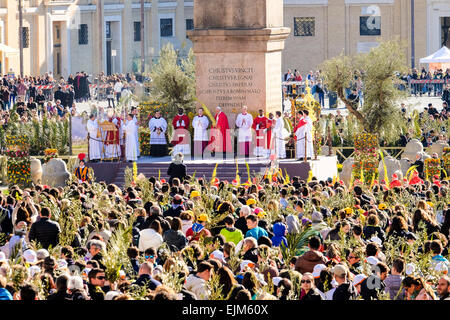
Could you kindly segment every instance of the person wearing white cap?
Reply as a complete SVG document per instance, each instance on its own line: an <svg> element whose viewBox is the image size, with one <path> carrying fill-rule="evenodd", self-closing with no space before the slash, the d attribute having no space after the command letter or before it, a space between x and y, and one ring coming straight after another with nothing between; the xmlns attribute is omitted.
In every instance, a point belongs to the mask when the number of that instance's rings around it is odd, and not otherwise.
<svg viewBox="0 0 450 320"><path fill-rule="evenodd" d="M36 251L36 253L38 260L44 260L47 256L48 258L49 254L48 250L44 249L40 249Z"/></svg>
<svg viewBox="0 0 450 320"><path fill-rule="evenodd" d="M69 278L68 285L68 291L71 295L71 299L75 301L78 300L89 300L89 298L87 294L83 283L83 279L79 276L73 276Z"/></svg>
<svg viewBox="0 0 450 320"><path fill-rule="evenodd" d="M406 265L405 272L407 276L414 276L416 269L416 267L414 263L409 263Z"/></svg>
<svg viewBox="0 0 450 320"><path fill-rule="evenodd" d="M0 266L5 262L9 261L8 260L7 258L6 260L6 256L4 252L0 251Z"/></svg>
<svg viewBox="0 0 450 320"><path fill-rule="evenodd" d="M318 264L314 266L312 274L315 280L316 279L320 277L320 274L322 270L327 268L326 265L322 264Z"/></svg>
<svg viewBox="0 0 450 320"><path fill-rule="evenodd" d="M25 238L27 233L27 223L24 221L19 221L14 228L14 234L10 239L4 246L0 247L0 251L4 252L5 256L8 258L10 257L11 253L16 252L22 252L26 250L27 250L28 246Z"/></svg>
<svg viewBox="0 0 450 320"><path fill-rule="evenodd" d="M38 261L36 253L34 250L29 249L25 251L24 250L23 257L28 264L33 265L37 263Z"/></svg>
<svg viewBox="0 0 450 320"><path fill-rule="evenodd" d="M343 301L348 300L355 300L358 294L355 288L352 283L348 280L349 272L348 268L342 264L338 264L333 267L332 271L334 275L334 278L338 284L337 288L331 290L326 294L327 300L339 300Z"/></svg>
<svg viewBox="0 0 450 320"><path fill-rule="evenodd" d="M441 301L442 300L450 300L450 279L447 275L443 275L439 280L436 287L438 295L439 295Z"/></svg>
<svg viewBox="0 0 450 320"><path fill-rule="evenodd" d="M361 291L361 285L363 282L363 281L367 279L367 276L363 274L359 274L355 276L352 283L353 285L356 289L358 293L359 295Z"/></svg>

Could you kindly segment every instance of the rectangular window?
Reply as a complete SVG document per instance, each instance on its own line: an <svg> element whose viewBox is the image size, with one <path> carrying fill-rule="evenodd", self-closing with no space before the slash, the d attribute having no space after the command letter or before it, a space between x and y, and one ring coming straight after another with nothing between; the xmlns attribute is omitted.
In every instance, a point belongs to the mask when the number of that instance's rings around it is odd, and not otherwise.
<svg viewBox="0 0 450 320"><path fill-rule="evenodd" d="M160 19L160 33L161 37L172 37L173 35L173 19L171 18L163 18L165 19Z"/></svg>
<svg viewBox="0 0 450 320"><path fill-rule="evenodd" d="M87 45L88 43L88 25L86 24L80 24L78 31L79 43L79 45Z"/></svg>
<svg viewBox="0 0 450 320"><path fill-rule="evenodd" d="M107 21L106 24L105 30L105 34L107 39L111 39L111 21Z"/></svg>
<svg viewBox="0 0 450 320"><path fill-rule="evenodd" d="M381 16L360 16L360 35L363 36L380 36L381 34Z"/></svg>
<svg viewBox="0 0 450 320"><path fill-rule="evenodd" d="M135 21L134 24L134 41L137 42L141 41L141 22L139 21Z"/></svg>
<svg viewBox="0 0 450 320"><path fill-rule="evenodd" d="M294 17L294 36L315 36L315 17Z"/></svg>
<svg viewBox="0 0 450 320"><path fill-rule="evenodd" d="M186 19L186 30L194 30L194 23L193 19Z"/></svg>
<svg viewBox="0 0 450 320"><path fill-rule="evenodd" d="M29 28L27 27L22 27L22 40L23 48L29 48Z"/></svg>

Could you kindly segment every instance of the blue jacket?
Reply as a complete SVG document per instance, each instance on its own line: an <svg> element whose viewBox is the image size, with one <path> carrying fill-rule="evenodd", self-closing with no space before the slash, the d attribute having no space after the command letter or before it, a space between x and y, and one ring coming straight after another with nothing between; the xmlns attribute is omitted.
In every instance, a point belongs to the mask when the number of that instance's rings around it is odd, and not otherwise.
<svg viewBox="0 0 450 320"><path fill-rule="evenodd" d="M255 227L255 228L248 230L246 234L246 237L252 237L256 239L257 240L262 236L268 236L268 234L263 228L259 227Z"/></svg>
<svg viewBox="0 0 450 320"><path fill-rule="evenodd" d="M288 245L286 237L284 236L286 231L286 226L282 223L278 222L273 225L273 229L274 237L271 238L273 246L277 246L275 247L281 246L281 243L285 243L283 244L287 247Z"/></svg>
<svg viewBox="0 0 450 320"><path fill-rule="evenodd" d="M9 291L8 290L4 288L0 288L0 300L13 300L13 298Z"/></svg>

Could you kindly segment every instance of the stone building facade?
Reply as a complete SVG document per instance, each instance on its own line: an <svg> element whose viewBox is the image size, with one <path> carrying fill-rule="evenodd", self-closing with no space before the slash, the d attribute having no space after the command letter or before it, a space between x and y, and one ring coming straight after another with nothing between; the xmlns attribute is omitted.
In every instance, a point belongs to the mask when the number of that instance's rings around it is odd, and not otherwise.
<svg viewBox="0 0 450 320"><path fill-rule="evenodd" d="M140 70L140 0L23 0L23 30L21 34L24 39L24 74L38 75L51 71L55 75L67 76L81 70L91 73L106 72L132 72ZM284 0L284 26L292 29L282 54L282 69L298 69L303 74L316 69L321 62L341 53L350 54L365 52L377 44L380 39L400 38L408 45L407 54L409 65L411 60L411 0ZM161 47L167 42L173 43L176 49L184 53L193 45L186 35L186 31L193 28L193 0L145 0L144 8L145 20L145 47L146 63L156 60ZM450 0L415 0L415 62L437 50L444 44L450 45ZM16 74L19 70L19 43L18 0L0 0L0 72L5 75L11 68Z"/></svg>

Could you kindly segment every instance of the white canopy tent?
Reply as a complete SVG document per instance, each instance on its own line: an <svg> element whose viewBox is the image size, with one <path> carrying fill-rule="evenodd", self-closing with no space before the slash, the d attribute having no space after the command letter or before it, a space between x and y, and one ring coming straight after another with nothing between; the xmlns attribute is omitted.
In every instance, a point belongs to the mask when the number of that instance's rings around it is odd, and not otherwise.
<svg viewBox="0 0 450 320"><path fill-rule="evenodd" d="M424 58L421 58L419 62L422 64L429 64L429 71L433 70L442 69L445 73L445 69L450 68L450 49L449 49L445 46L443 46L443 47L431 55Z"/></svg>

